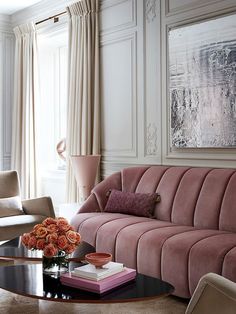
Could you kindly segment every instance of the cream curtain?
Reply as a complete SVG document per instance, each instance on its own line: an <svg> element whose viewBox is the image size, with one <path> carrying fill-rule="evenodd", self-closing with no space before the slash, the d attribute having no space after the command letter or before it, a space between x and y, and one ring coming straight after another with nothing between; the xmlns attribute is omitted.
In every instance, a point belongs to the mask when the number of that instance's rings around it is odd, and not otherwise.
<svg viewBox="0 0 236 314"><path fill-rule="evenodd" d="M76 183L70 163L69 156L74 155L100 154L100 110L99 87L99 37L98 14L99 0L82 0L71 5L67 9L69 16L69 66L68 103L67 136L66 142L67 144L67 200L71 202L78 200L78 195Z"/></svg>
<svg viewBox="0 0 236 314"><path fill-rule="evenodd" d="M35 85L37 84L36 57L37 48L36 43L36 31L33 23L28 23L14 28L15 38L16 36L15 53L14 94L13 112L12 145L12 169L16 169L19 174L21 185L21 193L23 198L31 198L37 196L36 161L36 145L35 141L36 131L36 112L36 94Z"/></svg>

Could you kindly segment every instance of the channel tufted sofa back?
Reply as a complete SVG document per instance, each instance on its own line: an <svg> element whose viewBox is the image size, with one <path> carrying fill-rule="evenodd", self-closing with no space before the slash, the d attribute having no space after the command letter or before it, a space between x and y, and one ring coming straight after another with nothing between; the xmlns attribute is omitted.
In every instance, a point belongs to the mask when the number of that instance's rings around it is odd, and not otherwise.
<svg viewBox="0 0 236 314"><path fill-rule="evenodd" d="M80 213L98 211L103 211L107 201L106 192L111 189L140 193L145 193L158 192L161 197L161 202L156 205L155 212L155 217L159 220L171 222L180 225L193 226L201 229L211 229L236 232L236 169L230 169L205 168L195 167L179 167L152 166L148 167L135 167L127 168L110 176L94 188L91 195L84 205L80 210Z"/></svg>
<svg viewBox="0 0 236 314"><path fill-rule="evenodd" d="M80 232L83 240L94 246L97 252L107 252L112 254L114 261L120 262L128 267L137 269L139 273L158 278L171 283L175 288L174 294L181 297L187 298L191 297L201 277L207 273L214 272L236 282L236 169L219 169L215 168L151 166L149 167L130 167L111 175L94 188L91 195L73 218L71 222L75 229ZM155 206L155 219L125 214L121 212L114 213L103 211L108 200L107 193L110 189L114 189L139 193L159 192L162 200Z"/></svg>

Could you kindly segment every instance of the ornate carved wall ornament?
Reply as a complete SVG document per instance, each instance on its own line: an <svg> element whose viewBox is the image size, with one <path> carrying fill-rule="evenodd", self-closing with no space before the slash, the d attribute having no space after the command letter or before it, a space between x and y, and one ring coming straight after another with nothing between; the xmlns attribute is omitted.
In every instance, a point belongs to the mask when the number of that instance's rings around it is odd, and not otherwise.
<svg viewBox="0 0 236 314"><path fill-rule="evenodd" d="M156 17L156 0L146 0L146 18L148 22L149 23L153 21Z"/></svg>
<svg viewBox="0 0 236 314"><path fill-rule="evenodd" d="M146 130L146 153L148 156L152 156L157 154L157 127L155 123L149 123Z"/></svg>

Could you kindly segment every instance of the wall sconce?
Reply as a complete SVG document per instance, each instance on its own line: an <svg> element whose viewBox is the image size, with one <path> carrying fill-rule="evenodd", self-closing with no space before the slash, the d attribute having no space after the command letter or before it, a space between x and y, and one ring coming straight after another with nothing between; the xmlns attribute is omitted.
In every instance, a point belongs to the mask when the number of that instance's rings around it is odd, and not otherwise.
<svg viewBox="0 0 236 314"><path fill-rule="evenodd" d="M70 158L71 163L79 191L79 202L81 203L85 201L88 197L90 195L91 191L95 184L95 182L98 166L100 161L101 155L71 155Z"/></svg>

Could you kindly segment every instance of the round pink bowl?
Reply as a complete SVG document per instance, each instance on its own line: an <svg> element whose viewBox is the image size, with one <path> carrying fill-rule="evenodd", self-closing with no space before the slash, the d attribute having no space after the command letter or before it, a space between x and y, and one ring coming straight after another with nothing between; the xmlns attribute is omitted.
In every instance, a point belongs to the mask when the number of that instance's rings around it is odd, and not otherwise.
<svg viewBox="0 0 236 314"><path fill-rule="evenodd" d="M97 267L101 267L106 264L112 260L112 254L106 253L90 253L85 255L85 259L88 263L92 264Z"/></svg>

